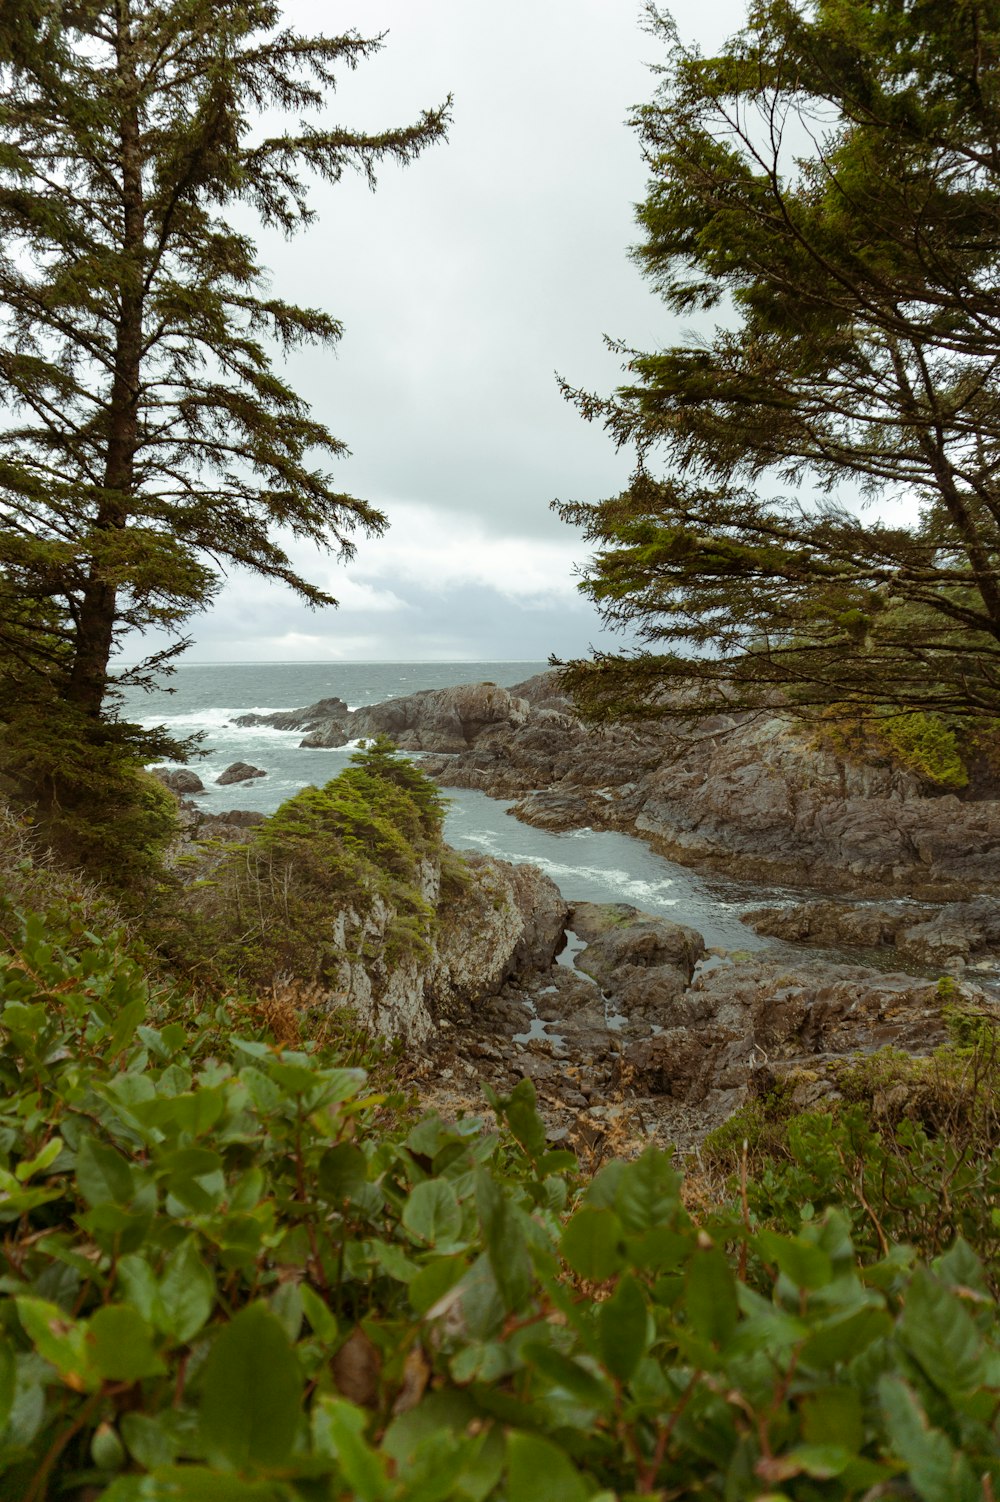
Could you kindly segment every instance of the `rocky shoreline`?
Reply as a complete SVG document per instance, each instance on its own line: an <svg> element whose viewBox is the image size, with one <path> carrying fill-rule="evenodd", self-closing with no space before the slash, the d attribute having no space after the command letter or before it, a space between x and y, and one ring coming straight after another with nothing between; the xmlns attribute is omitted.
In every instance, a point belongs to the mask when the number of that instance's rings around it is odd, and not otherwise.
<svg viewBox="0 0 1000 1502"><path fill-rule="evenodd" d="M515 800L512 815L547 829L608 828L639 836L678 863L741 878L869 899L891 896L938 904L1000 894L1000 788L983 776L959 796L930 788L914 774L888 765L853 762L827 748L788 716L775 713L720 715L688 725L665 721L646 726L588 726L581 721L552 671L508 689L486 683L423 692L352 711L339 699L328 699L298 711L243 716L235 723L304 732L303 746L334 746L384 733L402 749L420 754L424 770L443 786L475 788L494 798Z"/></svg>
<svg viewBox="0 0 1000 1502"><path fill-rule="evenodd" d="M637 835L674 860L703 870L806 889L800 901L746 912L744 921L780 946L751 954L708 951L699 932L625 905L569 904L542 872L483 857L465 858L471 881L460 905L451 905L429 973L395 979L375 1005L372 979L349 978L347 989L376 1027L404 1032L420 1045L410 1066L424 1096L447 1110L476 1109L483 1079L502 1092L528 1073L535 1079L551 1134L594 1149L623 1128L688 1149L754 1094L781 1081L801 1109L836 1096L842 1062L886 1045L926 1055L946 1040L953 1008L1000 1016L998 1000L976 983L1000 968L1000 802L984 783L961 798L929 791L915 776L889 767L853 764L816 745L786 717L720 716L689 727L592 728L577 718L553 674L543 674L509 690L487 683L420 693L353 711L340 699L238 721L299 733L310 748L387 734L439 783L513 800L512 815L545 829L606 828ZM236 838L260 816L194 814L200 837Z"/></svg>

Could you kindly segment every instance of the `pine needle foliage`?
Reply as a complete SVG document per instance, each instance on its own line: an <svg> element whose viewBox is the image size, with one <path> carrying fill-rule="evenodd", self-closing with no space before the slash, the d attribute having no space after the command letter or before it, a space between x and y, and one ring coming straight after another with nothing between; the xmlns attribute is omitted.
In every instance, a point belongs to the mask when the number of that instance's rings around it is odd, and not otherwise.
<svg viewBox="0 0 1000 1502"><path fill-rule="evenodd" d="M305 36L285 26L277 0L7 0L0 14L0 411L0 590L14 605L0 612L0 710L39 683L82 716L98 720L113 680L109 661L123 635L157 628L180 635L189 616L211 600L224 565L283 581L311 606L336 602L297 571L282 539L290 536L350 555L352 530L380 533L385 519L374 507L337 489L328 468L345 450L287 381L275 352L338 341L342 325L327 312L287 302L271 290L246 225L254 213L262 226L292 235L311 223L307 184L359 169L373 183L379 163L408 163L446 132L448 105L426 111L411 125L370 134L331 124L325 109L338 75L374 55L382 40L356 34ZM119 683L146 681L184 645L183 641L116 678Z"/></svg>
<svg viewBox="0 0 1000 1502"><path fill-rule="evenodd" d="M622 347L630 381L609 400L569 390L585 417L603 421L619 444L637 446L639 467L627 492L602 504L561 506L598 549L583 583L611 625L639 632L639 651L572 665L571 682L595 714L664 706L664 687L684 683L684 709L765 703L781 692L806 709L840 703L996 717L1000 709L1000 81L1000 4L995 0L757 0L743 30L710 59L681 44L671 19L649 6L648 27L665 52L656 98L633 115L651 175L635 260L675 317L717 320L711 333L648 354ZM865 518L846 502L859 491L869 499L903 500L920 515L912 526Z"/></svg>

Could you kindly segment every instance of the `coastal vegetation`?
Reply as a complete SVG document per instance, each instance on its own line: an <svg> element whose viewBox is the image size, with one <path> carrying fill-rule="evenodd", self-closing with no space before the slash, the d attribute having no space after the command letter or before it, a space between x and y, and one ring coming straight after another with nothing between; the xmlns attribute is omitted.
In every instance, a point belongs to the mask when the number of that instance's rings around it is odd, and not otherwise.
<svg viewBox="0 0 1000 1502"><path fill-rule="evenodd" d="M1000 11L988 0L901 5L895 0L762 0L750 7L746 26L713 58L682 46L671 18L649 5L648 26L662 57L656 97L633 114L651 177L634 259L672 313L692 323L689 341L648 353L622 347L628 380L611 399L570 391L585 417L603 422L617 443L637 450L637 472L625 493L600 503L561 506L596 549L582 585L610 625L637 634L642 648L571 664L567 681L593 714L698 712L787 701L801 713L936 713L950 725L982 719L994 727L1000 703L1000 500L997 489L997 273ZM859 501L905 503L911 520L859 514Z"/></svg>
<svg viewBox="0 0 1000 1502"><path fill-rule="evenodd" d="M150 683L186 645L184 624L211 601L226 566L282 581L310 606L335 604L328 593L301 575L286 549L289 537L350 556L352 531L382 532L386 519L376 508L339 490L328 466L346 450L288 382L278 352L337 343L342 325L328 311L291 304L272 290L242 214L290 236L309 226L308 182L359 170L373 184L380 163L408 163L446 133L449 105L428 109L411 126L372 132L333 127L321 117L338 79L381 49L380 37L304 35L285 25L274 0L95 0L80 5L27 0L0 15L0 606L0 716L5 728L0 766L73 858L90 860L93 831L112 829L120 815L141 820L148 797L135 769L183 748L118 719L114 685ZM148 630L172 633L175 643L131 668L115 670L113 653Z"/></svg>
<svg viewBox="0 0 1000 1502"><path fill-rule="evenodd" d="M269 0L14 0L0 16L0 396L14 415L0 440L0 1502L993 1502L1000 1493L1000 1071L995 1018L953 979L864 992L857 967L756 987L747 956L706 955L695 931L588 903L598 979L623 982L676 1025L656 1034L646 1072L662 1090L698 1084L708 1059L697 1029L755 1068L749 1100L687 1158L648 1140L647 1125L604 1133L617 1157L549 1125L530 1077L445 1114L426 1109L400 1054L400 1016L367 1034L341 980L363 972L369 998L450 943L448 1005L468 955L482 956L499 931L552 957L567 913L543 876L523 877L534 933L515 928L512 883L443 849L444 800L433 781L378 736L324 787L305 787L268 818L212 839L141 766L177 743L116 719L110 654L125 630L177 629L213 595L218 559L282 579L309 603L328 597L297 575L274 529L348 550L352 526L378 531L383 518L335 489L314 456L342 449L277 371L266 344L336 339L329 315L271 299L249 240L223 221L235 203L292 232L309 218L299 174L410 159L445 131L446 107L410 128L372 136L307 128L258 141L249 129L263 107L319 107L338 67L353 67L379 45L277 31L281 8ZM639 622L649 641L701 650L577 664L566 677L595 717L660 712L665 685L683 683L684 713L774 701L814 714L812 746L784 724L754 726L769 737L786 824L819 742L852 754L856 741L938 789L964 789L997 714L995 0L759 0L747 31L716 60L680 50L666 18L650 10L652 32L672 48L658 101L639 116L655 181L640 255L676 310L730 300L737 326L701 352L686 349L632 360L639 382L599 411L622 440L666 444L683 477L655 483L643 467L625 498L568 512L603 546L588 585L613 623ZM486 684L426 703L456 763L469 754L534 788L545 755L565 798L574 745L609 819L619 791L654 806L644 779L678 767L702 803L690 768L632 729L621 746L605 745L557 702L553 684L522 684L538 704ZM950 1036L928 1059L886 1048L844 1061L819 1028L825 1067L836 1077L820 1108L801 1104L804 1073L760 1067L752 1017L758 1001L772 1029L776 1057L821 1013L875 1019L891 1033L893 1008ZM915 528L868 527L835 510L760 501L745 488L770 470L906 484L926 501ZM816 155L792 163L781 135L789 120L817 116ZM942 868L966 838L957 799L935 848ZM867 825L861 830L871 861L911 883ZM750 780L724 775L726 806L744 821L735 790ZM705 958L710 986L692 1000L689 983ZM148 660L133 682L169 666L171 652ZM461 1006L483 998L465 967ZM638 1066L617 1054L617 1090ZM590 1005L607 1015L601 987L585 983ZM711 976L731 971L712 1012Z"/></svg>
<svg viewBox="0 0 1000 1502"><path fill-rule="evenodd" d="M95 935L93 905L68 893L58 911L0 914L1 1185L6 1271L0 1286L0 1496L19 1502L55 1497L141 1502L172 1498L272 1502L351 1497L366 1502L536 1502L658 1498L857 1499L908 1494L930 1502L981 1502L1000 1482L996 1419L996 1107L977 1119L956 1163L923 1122L877 1129L856 1109L789 1122L776 1150L763 1151L759 1133L731 1196L710 1197L655 1147L586 1176L571 1151L550 1148L530 1080L491 1102L495 1126L469 1116L449 1124L367 1084L364 1068L345 1066L337 1042L282 1045L236 997L212 997L152 976L134 934L110 927ZM978 1257L964 1236L935 1237L944 1198L953 1230L989 1230ZM899 1080L900 1062L875 1056L864 1068ZM971 1055L966 1040L943 1067L961 1070Z"/></svg>
<svg viewBox="0 0 1000 1502"><path fill-rule="evenodd" d="M441 864L444 800L434 785L395 750L387 739L381 736L351 756L351 765L322 788L307 787L283 804L276 813L236 846L207 842L184 858L190 863L175 923L166 923L160 942L177 949L178 960L264 987L288 977L304 983L334 983L350 950L347 932L337 933L347 907L356 926L379 901L391 916L391 931L382 937L388 965L396 965L411 950L427 952L434 912L423 889L422 863Z"/></svg>

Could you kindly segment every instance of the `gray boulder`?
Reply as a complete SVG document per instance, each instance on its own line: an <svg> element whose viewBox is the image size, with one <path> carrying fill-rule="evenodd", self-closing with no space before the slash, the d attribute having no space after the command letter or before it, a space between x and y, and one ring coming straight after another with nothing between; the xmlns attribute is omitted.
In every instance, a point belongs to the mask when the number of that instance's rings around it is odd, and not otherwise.
<svg viewBox="0 0 1000 1502"><path fill-rule="evenodd" d="M680 992L693 974L695 965L706 951L703 936L693 929L658 917L642 916L635 920L612 927L594 940L576 958L575 964L612 994L617 994L638 976L667 967L680 977Z"/></svg>
<svg viewBox="0 0 1000 1502"><path fill-rule="evenodd" d="M266 771L243 762L235 762L225 769L215 780L217 785L223 786L247 781L266 776Z"/></svg>
<svg viewBox="0 0 1000 1502"><path fill-rule="evenodd" d="M350 713L347 703L338 697L329 697L303 708L262 714L250 713L237 717L234 723L243 728L264 725L283 730L300 730L311 731L330 721L345 721Z"/></svg>
<svg viewBox="0 0 1000 1502"><path fill-rule="evenodd" d="M206 791L203 782L195 773L186 768L169 769L161 766L151 768L151 774L166 787L171 791L179 795L185 795Z"/></svg>

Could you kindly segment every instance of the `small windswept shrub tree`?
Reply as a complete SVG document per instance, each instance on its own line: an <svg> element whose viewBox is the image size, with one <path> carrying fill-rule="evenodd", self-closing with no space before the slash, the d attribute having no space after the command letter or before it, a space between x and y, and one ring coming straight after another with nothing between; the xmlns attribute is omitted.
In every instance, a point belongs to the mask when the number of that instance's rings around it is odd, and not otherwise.
<svg viewBox="0 0 1000 1502"><path fill-rule="evenodd" d="M201 949L211 963L254 983L268 983L283 975L318 982L331 980L347 953L336 932L344 914L363 919L378 897L396 912L397 953L388 959L427 946L434 914L422 893L424 861L440 862L444 801L434 784L382 736L351 756L351 765L322 788L307 787L283 804L247 841L211 856L208 879L194 884L184 904L202 934ZM181 951L189 945L190 934L184 921L176 941Z"/></svg>

